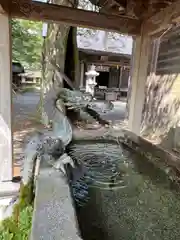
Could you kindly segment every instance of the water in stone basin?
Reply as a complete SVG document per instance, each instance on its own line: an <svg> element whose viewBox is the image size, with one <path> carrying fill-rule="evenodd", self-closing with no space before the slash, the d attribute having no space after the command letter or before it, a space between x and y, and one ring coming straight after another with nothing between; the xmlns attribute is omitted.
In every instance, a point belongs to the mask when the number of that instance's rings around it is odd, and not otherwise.
<svg viewBox="0 0 180 240"><path fill-rule="evenodd" d="M77 208L77 216L82 234L83 239L88 240L161 240L180 239L180 190L178 186L170 180L164 171L156 167L146 159L141 156L126 149L117 148L117 146L113 149L111 145L107 145L103 152L111 151L116 158L115 152L119 154L118 168L120 174L117 174L113 182L108 182L108 173L110 177L113 175L106 171L107 175L103 179L99 172L106 168L99 166L99 170L95 169L95 180L90 184L88 201L82 206ZM93 149L93 144L72 145L70 153L75 159L83 159L83 163L90 165L90 158L92 163L94 158L91 155L85 158L85 154ZM82 149L84 149L84 154L82 158ZM94 156L99 156L94 151ZM97 148L97 144L94 144L94 148Z"/></svg>

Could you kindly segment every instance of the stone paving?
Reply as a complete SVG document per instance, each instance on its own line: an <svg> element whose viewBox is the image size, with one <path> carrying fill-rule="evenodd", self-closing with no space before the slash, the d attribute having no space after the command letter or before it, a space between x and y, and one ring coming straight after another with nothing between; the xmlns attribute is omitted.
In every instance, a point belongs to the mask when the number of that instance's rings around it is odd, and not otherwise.
<svg viewBox="0 0 180 240"><path fill-rule="evenodd" d="M13 104L12 108L13 120L13 135L14 159L14 176L18 176L20 175L20 171L22 164L23 151L24 145L26 141L36 129L39 129L43 127L43 126L35 121L34 115L38 104L40 95L38 91L36 92L29 92L21 94L17 94L13 96Z"/></svg>

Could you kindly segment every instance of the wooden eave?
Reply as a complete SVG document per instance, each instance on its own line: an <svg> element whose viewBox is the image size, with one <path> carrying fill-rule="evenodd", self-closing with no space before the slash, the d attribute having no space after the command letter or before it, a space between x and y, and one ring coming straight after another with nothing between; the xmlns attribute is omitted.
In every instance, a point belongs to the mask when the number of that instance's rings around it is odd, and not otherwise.
<svg viewBox="0 0 180 240"><path fill-rule="evenodd" d="M23 0L12 0L10 6L9 11L12 17L17 18L21 18L36 21L53 22L58 23L62 23L74 26L93 28L111 31L120 32L125 34L136 35L140 33L141 23L139 20L135 20L129 17L123 16L118 16L110 15L89 11L68 7L53 4L49 4L41 2L30 2L26 3L26 7L23 9Z"/></svg>
<svg viewBox="0 0 180 240"><path fill-rule="evenodd" d="M163 9L145 21L144 27L147 29L148 34L152 36L155 35L159 34L157 33L162 33L169 29L173 28L176 24L179 24L180 20L180 0L177 0L170 5L164 9Z"/></svg>
<svg viewBox="0 0 180 240"><path fill-rule="evenodd" d="M81 52L88 55L95 55L100 56L98 55L105 56L114 56L118 57L122 58L120 57L125 57L130 59L131 58L131 54L126 54L113 52L107 51L103 51L91 49L78 48L79 52Z"/></svg>
<svg viewBox="0 0 180 240"><path fill-rule="evenodd" d="M100 12L94 12L58 5L32 1L30 0L1 0L0 3L4 11L8 12L11 17L39 21L61 23L75 26L99 29L118 32L120 33L132 35L141 35L142 25L144 28L146 33L152 36L165 31L170 27L180 21L180 0L100 0Z"/></svg>

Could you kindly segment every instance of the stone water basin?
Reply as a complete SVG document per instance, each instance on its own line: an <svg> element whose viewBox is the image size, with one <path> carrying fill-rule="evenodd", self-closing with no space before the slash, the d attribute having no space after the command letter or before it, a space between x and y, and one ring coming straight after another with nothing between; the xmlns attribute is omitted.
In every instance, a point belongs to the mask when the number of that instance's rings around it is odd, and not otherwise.
<svg viewBox="0 0 180 240"><path fill-rule="evenodd" d="M70 149L74 148L75 154L70 151L71 155L77 161L84 159L80 163L81 167L85 163L92 163L96 156L100 162L108 151L114 154L116 165L116 172L119 172L112 182L110 171L103 179L99 171L106 173L104 166L98 165L98 172L93 183L89 184L89 192L88 199L83 206L76 206L76 211L82 238L86 240L161 240L180 239L180 189L178 184L170 179L169 175L164 171L163 166L158 167L151 161L141 155L137 152L131 150L125 146L110 142L109 143L99 142L99 148L103 151L103 155L94 153L85 158L85 154L97 148L97 142L89 141L75 142L71 144Z"/></svg>

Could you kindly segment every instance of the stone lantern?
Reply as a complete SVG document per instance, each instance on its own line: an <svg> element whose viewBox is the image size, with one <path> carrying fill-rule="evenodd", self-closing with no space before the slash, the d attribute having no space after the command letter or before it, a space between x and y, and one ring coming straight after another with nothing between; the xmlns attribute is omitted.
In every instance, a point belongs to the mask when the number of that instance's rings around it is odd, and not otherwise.
<svg viewBox="0 0 180 240"><path fill-rule="evenodd" d="M96 81L96 77L100 75L98 74L100 73L96 72L95 67L94 65L91 65L90 70L84 74L87 76L86 83L86 92L90 93L93 97L94 95L94 89L97 84Z"/></svg>

